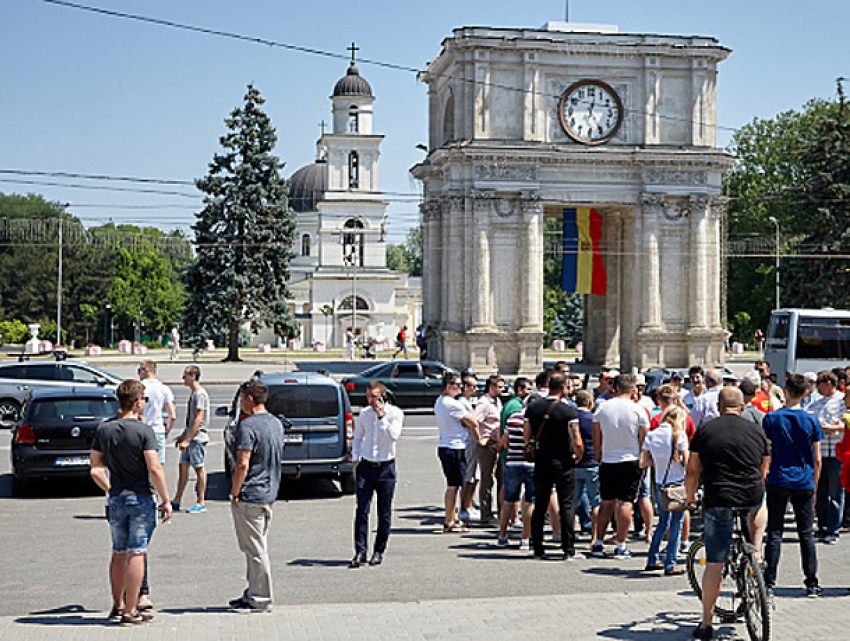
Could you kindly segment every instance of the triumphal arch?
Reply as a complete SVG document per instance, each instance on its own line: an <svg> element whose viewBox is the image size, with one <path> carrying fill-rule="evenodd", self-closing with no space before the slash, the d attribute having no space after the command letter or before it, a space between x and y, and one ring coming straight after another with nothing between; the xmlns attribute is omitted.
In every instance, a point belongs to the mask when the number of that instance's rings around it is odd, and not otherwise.
<svg viewBox="0 0 850 641"><path fill-rule="evenodd" d="M428 353L455 367L471 367L479 372L537 372L542 365L544 252L555 251L544 240L544 218L563 217L565 208L593 208L602 219L598 246L607 277L606 293L585 296L584 353L586 361L625 368L723 362L725 333L721 323L722 244L725 204L721 194L722 177L732 159L716 146L716 67L730 52L713 38L625 34L610 26L550 23L539 29L457 28L420 75L429 88L429 156L410 171L424 184L423 316L436 333Z"/></svg>

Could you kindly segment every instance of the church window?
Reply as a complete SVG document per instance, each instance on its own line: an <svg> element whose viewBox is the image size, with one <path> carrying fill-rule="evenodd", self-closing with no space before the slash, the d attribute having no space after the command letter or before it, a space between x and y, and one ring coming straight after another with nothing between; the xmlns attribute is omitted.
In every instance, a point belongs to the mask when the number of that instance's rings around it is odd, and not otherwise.
<svg viewBox="0 0 850 641"><path fill-rule="evenodd" d="M356 310L368 310L369 308L367 302L362 297L358 296L349 296L342 300L338 307L338 311L346 310L351 311L353 303L356 299Z"/></svg>
<svg viewBox="0 0 850 641"><path fill-rule="evenodd" d="M359 187L359 156L356 151L352 151L349 155L349 189L355 189Z"/></svg>
<svg viewBox="0 0 850 641"><path fill-rule="evenodd" d="M309 234L306 233L302 235L301 244L301 256L309 256L311 248L311 239Z"/></svg>
<svg viewBox="0 0 850 641"><path fill-rule="evenodd" d="M364 247L363 222L353 218L346 221L344 225L343 242L343 260L346 265L354 265L356 260L357 266L364 266Z"/></svg>
<svg viewBox="0 0 850 641"><path fill-rule="evenodd" d="M357 133L359 129L359 119L357 107L353 104L349 109L348 130L351 133Z"/></svg>

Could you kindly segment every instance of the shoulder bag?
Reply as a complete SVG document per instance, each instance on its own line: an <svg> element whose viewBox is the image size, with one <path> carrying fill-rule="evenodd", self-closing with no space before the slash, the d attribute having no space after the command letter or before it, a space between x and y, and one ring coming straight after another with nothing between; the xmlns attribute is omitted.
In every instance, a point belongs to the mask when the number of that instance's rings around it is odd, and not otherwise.
<svg viewBox="0 0 850 641"><path fill-rule="evenodd" d="M662 483L660 492L662 501L662 508L667 512L676 512L683 511L687 508L685 486L683 481L666 484L667 478L677 444L672 442L672 435L671 438L671 453Z"/></svg>
<svg viewBox="0 0 850 641"><path fill-rule="evenodd" d="M553 409L560 401L560 399L556 399L548 408L539 427L536 432L525 445L523 452L523 457L526 462L531 463L535 463L536 453L539 444L538 440L543 428L550 417L550 414Z"/></svg>

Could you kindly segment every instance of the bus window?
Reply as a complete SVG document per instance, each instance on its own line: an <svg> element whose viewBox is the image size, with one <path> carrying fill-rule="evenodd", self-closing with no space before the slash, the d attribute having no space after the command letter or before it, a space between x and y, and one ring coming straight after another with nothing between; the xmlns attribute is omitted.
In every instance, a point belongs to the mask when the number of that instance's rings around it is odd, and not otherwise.
<svg viewBox="0 0 850 641"><path fill-rule="evenodd" d="M850 360L850 319L824 317L818 318L812 318L800 317L798 325L796 355L796 359L826 360Z"/></svg>
<svg viewBox="0 0 850 641"><path fill-rule="evenodd" d="M788 345L790 322L790 315L786 314L774 314L771 319L768 334L767 343L766 347L778 349L787 349Z"/></svg>

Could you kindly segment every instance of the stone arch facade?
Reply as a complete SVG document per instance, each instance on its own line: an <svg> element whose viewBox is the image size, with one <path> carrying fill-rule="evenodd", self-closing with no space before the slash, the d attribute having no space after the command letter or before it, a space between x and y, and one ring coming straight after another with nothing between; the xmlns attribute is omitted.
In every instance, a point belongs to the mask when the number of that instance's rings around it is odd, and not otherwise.
<svg viewBox="0 0 850 641"><path fill-rule="evenodd" d="M724 356L720 293L725 202L721 195L722 177L732 161L715 143L715 68L730 52L712 38L618 34L615 28L574 31L569 24L550 24L538 30L459 28L420 76L429 88L431 125L429 158L411 170L424 183L423 222L423 322L437 329L430 352L453 367L471 367L480 373L533 373L542 367L544 218L562 216L564 207L593 207L603 218L601 248L608 276L607 294L585 296L585 360L623 369L722 362ZM566 132L558 113L566 90L593 78L616 92L623 109L611 137L584 144ZM453 92L455 140L444 142L444 106ZM592 112L600 133L604 123Z"/></svg>

